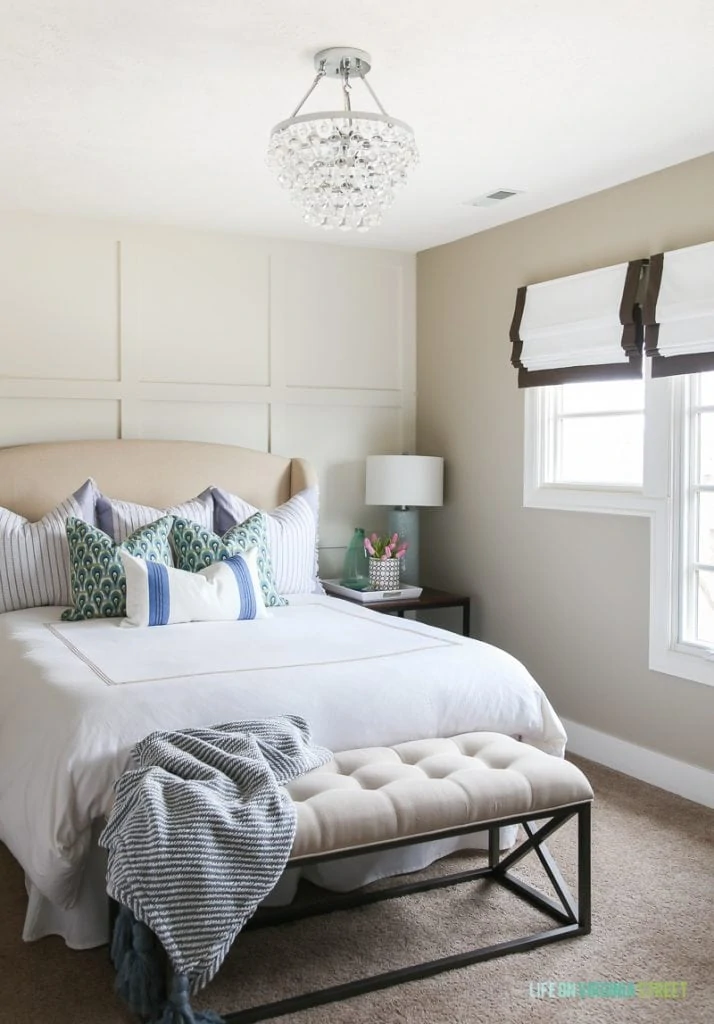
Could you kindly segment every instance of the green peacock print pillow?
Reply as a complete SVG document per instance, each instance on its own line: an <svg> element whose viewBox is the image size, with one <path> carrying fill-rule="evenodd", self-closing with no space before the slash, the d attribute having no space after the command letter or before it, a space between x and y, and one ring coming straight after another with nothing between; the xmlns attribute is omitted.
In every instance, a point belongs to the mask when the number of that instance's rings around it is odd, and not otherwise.
<svg viewBox="0 0 714 1024"><path fill-rule="evenodd" d="M258 571L264 603L268 607L282 606L289 603L277 592L272 562L268 546L265 515L261 512L256 512L243 522L234 526L221 537L205 527L180 517L175 518L171 538L174 550L176 567L186 571L196 572L214 563L244 552L251 548L256 548Z"/></svg>
<svg viewBox="0 0 714 1024"><path fill-rule="evenodd" d="M126 579L120 555L121 550L146 560L172 565L169 537L174 520L172 516L166 516L137 530L118 545L103 531L81 520L71 517L67 519L66 530L70 555L70 586L74 605L62 613L62 620L75 621L106 617L126 616Z"/></svg>

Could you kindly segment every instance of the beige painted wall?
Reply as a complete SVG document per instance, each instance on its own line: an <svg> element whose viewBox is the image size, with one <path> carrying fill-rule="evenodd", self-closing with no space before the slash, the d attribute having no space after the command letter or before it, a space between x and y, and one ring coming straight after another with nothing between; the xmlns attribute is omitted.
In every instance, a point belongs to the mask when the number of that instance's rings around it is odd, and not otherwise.
<svg viewBox="0 0 714 1024"><path fill-rule="evenodd" d="M321 567L324 575L338 574L355 524L377 529L382 523L383 511L364 507L364 459L371 451L397 452L413 447L415 422L415 255L115 222L3 213L0 217L0 446L38 441L117 437L214 441L309 458L321 479Z"/></svg>
<svg viewBox="0 0 714 1024"><path fill-rule="evenodd" d="M696 765L714 769L714 688L648 670L649 520L631 517L522 508L524 397L510 363L509 329L517 287L714 238L714 155L708 156L418 255L417 266L417 434L420 453L444 455L447 461L447 507L423 517L422 559L431 582L469 591L476 601L475 633L523 659L563 717Z"/></svg>

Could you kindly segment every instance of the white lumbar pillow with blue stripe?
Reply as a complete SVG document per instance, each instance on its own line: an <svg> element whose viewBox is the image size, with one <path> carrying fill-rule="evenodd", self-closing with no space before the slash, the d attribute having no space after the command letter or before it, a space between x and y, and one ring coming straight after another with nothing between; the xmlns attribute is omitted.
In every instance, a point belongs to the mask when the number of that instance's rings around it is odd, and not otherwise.
<svg viewBox="0 0 714 1024"><path fill-rule="evenodd" d="M244 552L215 563L195 573L189 572L133 556L124 551L120 552L126 575L126 594L127 624L144 627L196 621L246 620L267 617L257 566L258 551L255 547Z"/></svg>

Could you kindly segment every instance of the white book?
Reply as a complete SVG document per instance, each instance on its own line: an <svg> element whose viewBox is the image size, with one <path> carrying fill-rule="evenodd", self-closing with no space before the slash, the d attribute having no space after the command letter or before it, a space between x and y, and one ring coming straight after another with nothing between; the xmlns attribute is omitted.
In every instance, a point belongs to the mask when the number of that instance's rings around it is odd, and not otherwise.
<svg viewBox="0 0 714 1024"><path fill-rule="evenodd" d="M370 603L380 601L390 601L405 600L419 597L422 592L422 587L411 585L405 585L397 589L389 590L379 590L373 589L357 590L343 585L339 579L323 579L322 582L327 592L362 603Z"/></svg>

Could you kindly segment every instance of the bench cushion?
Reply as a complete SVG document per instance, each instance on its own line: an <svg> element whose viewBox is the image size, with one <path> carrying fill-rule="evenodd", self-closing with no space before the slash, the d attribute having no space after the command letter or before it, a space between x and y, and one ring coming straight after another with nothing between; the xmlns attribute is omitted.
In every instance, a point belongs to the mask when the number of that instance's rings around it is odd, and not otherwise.
<svg viewBox="0 0 714 1024"><path fill-rule="evenodd" d="M436 738L407 742L390 747L363 748L337 753L329 763L294 780L287 788L297 809L297 829L290 860L411 837L428 836L450 828L498 821L511 816L548 810L592 800L594 794L585 776L575 765L504 735L490 732L474 732L447 738Z"/></svg>

